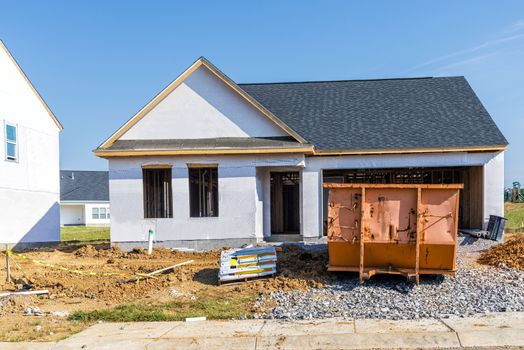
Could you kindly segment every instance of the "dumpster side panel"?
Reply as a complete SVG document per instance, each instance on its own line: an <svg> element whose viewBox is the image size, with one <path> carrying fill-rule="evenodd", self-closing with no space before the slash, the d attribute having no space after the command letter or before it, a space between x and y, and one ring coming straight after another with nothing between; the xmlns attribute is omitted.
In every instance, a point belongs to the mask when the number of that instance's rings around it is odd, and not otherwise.
<svg viewBox="0 0 524 350"><path fill-rule="evenodd" d="M459 190L463 185L395 185L341 184L325 184L329 188L328 227L328 244L329 262L328 271L356 271L368 278L377 273L388 273L415 276L418 282L418 274L455 274ZM363 266L359 266L362 258Z"/></svg>

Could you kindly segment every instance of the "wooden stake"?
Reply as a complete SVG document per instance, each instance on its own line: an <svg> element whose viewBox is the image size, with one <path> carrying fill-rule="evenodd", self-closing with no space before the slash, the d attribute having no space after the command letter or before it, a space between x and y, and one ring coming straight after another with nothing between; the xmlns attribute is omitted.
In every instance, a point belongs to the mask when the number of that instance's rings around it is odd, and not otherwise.
<svg viewBox="0 0 524 350"><path fill-rule="evenodd" d="M6 279L9 284L11 281L10 261L10 254L8 253L8 249L9 249L7 244L6 243L6 248L5 252L6 256Z"/></svg>

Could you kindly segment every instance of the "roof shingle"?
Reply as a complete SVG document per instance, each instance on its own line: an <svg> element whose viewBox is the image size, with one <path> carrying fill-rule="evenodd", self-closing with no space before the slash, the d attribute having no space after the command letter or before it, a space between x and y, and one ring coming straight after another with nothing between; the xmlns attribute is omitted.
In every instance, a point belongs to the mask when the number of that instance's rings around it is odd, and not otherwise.
<svg viewBox="0 0 524 350"><path fill-rule="evenodd" d="M464 77L440 77L438 78L422 78L284 83L240 84L238 85L290 127L301 135L318 150L371 150L417 148L439 148L485 146L502 146L508 143Z"/></svg>
<svg viewBox="0 0 524 350"><path fill-rule="evenodd" d="M109 201L109 179L107 171L89 171L67 170L60 170L60 201Z"/></svg>

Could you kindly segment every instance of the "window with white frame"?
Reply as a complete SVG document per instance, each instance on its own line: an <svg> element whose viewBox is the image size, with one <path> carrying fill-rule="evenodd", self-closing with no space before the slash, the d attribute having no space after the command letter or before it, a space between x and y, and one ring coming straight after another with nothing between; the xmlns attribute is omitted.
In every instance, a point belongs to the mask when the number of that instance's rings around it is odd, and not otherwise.
<svg viewBox="0 0 524 350"><path fill-rule="evenodd" d="M6 160L14 161L18 161L18 156L17 133L17 126L9 123L5 123L5 142Z"/></svg>
<svg viewBox="0 0 524 350"><path fill-rule="evenodd" d="M96 220L101 219L110 219L110 212L109 208L103 208L93 207L92 210L92 219Z"/></svg>

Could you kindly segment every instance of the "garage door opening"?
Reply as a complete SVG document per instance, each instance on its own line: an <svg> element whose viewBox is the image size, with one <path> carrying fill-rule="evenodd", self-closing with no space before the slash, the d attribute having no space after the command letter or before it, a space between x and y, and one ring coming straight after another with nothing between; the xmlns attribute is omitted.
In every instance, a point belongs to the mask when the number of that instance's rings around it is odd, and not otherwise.
<svg viewBox="0 0 524 350"><path fill-rule="evenodd" d="M450 184L455 183L464 184L464 188L460 194L459 221L459 227L465 229L481 229L483 225L483 170L482 166L475 166L473 167L447 167L431 168L427 167L413 168L358 169L328 170L323 170L323 182L346 183L393 184ZM323 201L324 235L326 232L327 208L328 191L324 190Z"/></svg>

